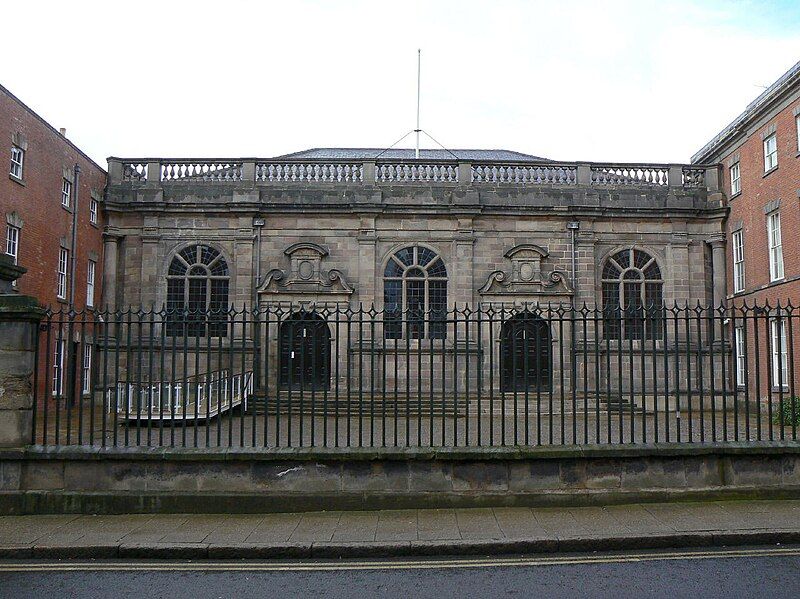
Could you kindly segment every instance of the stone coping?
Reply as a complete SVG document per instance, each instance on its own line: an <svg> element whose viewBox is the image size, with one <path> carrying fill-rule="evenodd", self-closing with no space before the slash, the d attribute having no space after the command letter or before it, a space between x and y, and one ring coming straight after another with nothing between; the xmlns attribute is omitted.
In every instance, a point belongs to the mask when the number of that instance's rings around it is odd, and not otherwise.
<svg viewBox="0 0 800 599"><path fill-rule="evenodd" d="M177 461L254 461L265 462L294 460L301 461L506 461L562 459L663 457L726 455L800 455L800 441L761 441L705 444L648 444L597 446L575 446L436 448L274 448L267 449L237 448L183 448L159 447L33 446L0 450L0 460L154 460Z"/></svg>

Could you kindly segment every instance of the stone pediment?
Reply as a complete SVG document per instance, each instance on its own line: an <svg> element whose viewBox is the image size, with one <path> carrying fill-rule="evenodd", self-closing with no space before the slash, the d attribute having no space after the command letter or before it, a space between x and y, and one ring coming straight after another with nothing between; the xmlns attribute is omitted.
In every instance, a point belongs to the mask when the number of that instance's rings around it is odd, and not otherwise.
<svg viewBox="0 0 800 599"><path fill-rule="evenodd" d="M313 243L304 242L291 245L283 253L289 257L290 265L289 270L273 269L268 272L258 287L258 293L269 294L335 294L353 294L353 289L346 281L342 272L336 269L331 269L326 271L322 269L322 259L328 255L328 251L323 247Z"/></svg>
<svg viewBox="0 0 800 599"><path fill-rule="evenodd" d="M522 244L516 246L505 253L504 257L510 261L510 275L506 271L498 270L490 274L485 284L478 290L481 295L518 295L527 296L550 295L571 295L573 291L566 273L558 270L542 271L542 261L550 255L546 249L534 244Z"/></svg>

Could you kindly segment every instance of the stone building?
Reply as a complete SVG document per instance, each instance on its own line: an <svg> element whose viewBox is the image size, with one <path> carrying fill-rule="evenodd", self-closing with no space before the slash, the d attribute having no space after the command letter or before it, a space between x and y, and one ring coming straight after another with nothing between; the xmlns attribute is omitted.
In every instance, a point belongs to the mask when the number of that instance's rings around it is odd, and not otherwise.
<svg viewBox="0 0 800 599"><path fill-rule="evenodd" d="M312 389L326 389L353 381L358 363L357 386L388 384L392 390L446 385L494 387L503 392L519 386L502 373L501 344L510 330L536 337L532 362L524 368L537 388L555 389L565 368L577 368L575 354L557 355L571 327L539 324L548 309L583 305L608 310L630 301L640 306L690 302L715 303L725 298L724 217L716 166L563 163L503 150L424 151L418 160L409 150L317 149L271 159L187 160L110 158L106 210L104 297L110 310L134 305L207 310L231 304L257 306L278 316L260 331L261 343L233 324L229 327L211 321L167 323L153 335L167 349L188 335L202 344L252 344L252 362L265 389L301 383ZM669 343L655 319L635 323L622 319L599 330L590 323L588 335L607 338L606 350L626 339L635 349ZM321 350L307 353L305 366L291 361L308 334ZM453 310L469 310L462 328L446 315ZM649 384L659 373L653 370L646 381L613 382L615 386ZM447 367L445 357L455 352L463 366ZM493 327L475 317L486 318L489 311L497 317ZM302 319L302 330L278 322ZM597 342L588 351L601 352Z"/></svg>

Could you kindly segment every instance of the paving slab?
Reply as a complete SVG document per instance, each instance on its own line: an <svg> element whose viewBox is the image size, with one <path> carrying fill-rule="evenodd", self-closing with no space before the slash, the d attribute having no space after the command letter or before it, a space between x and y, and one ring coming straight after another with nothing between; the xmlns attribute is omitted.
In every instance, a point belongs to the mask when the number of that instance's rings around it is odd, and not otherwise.
<svg viewBox="0 0 800 599"><path fill-rule="evenodd" d="M325 512L323 513L307 513L302 515L299 522L294 530L291 534L288 540L292 542L316 541L321 542L321 541L330 542L337 527L340 515L339 512Z"/></svg>
<svg viewBox="0 0 800 599"><path fill-rule="evenodd" d="M500 539L505 538L503 533L495 517L494 512L491 508L475 508L473 509L460 509L456 510L456 516L462 539L469 540L492 539Z"/></svg>
<svg viewBox="0 0 800 599"><path fill-rule="evenodd" d="M277 543L286 543L297 528L302 518L303 514L295 513L279 513L275 514L266 514L262 520L245 539L244 543L272 544Z"/></svg>
<svg viewBox="0 0 800 599"><path fill-rule="evenodd" d="M453 540L461 540L461 535L456 516L455 511L451 509L434 509L430 510L418 510L417 514L418 530L418 540L422 541Z"/></svg>
<svg viewBox="0 0 800 599"><path fill-rule="evenodd" d="M537 538L545 538L549 536L547 531L539 523L530 508L494 508L494 515L499 527L505 538L512 539Z"/></svg>
<svg viewBox="0 0 800 599"><path fill-rule="evenodd" d="M403 541L418 540L417 529L418 524L417 519L417 510L393 510L381 512L378 520L375 538L376 541Z"/></svg>
<svg viewBox="0 0 800 599"><path fill-rule="evenodd" d="M749 544L800 543L800 501L783 501L646 504L573 508L498 508L325 512L230 515L220 514L65 516L0 516L0 559L57 558L185 558L202 559L343 557L513 553L742 545Z"/></svg>
<svg viewBox="0 0 800 599"><path fill-rule="evenodd" d="M333 542L368 542L375 541L380 512L363 511L343 512L342 513L332 539Z"/></svg>

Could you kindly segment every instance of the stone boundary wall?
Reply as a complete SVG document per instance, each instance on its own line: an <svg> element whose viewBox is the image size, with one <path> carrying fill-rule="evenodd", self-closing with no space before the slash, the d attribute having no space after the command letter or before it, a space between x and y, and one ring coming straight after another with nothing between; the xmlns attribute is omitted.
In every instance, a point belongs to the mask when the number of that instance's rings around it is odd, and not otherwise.
<svg viewBox="0 0 800 599"><path fill-rule="evenodd" d="M800 497L800 442L767 443L745 444L584 448L571 447L520 449L499 448L418 450L290 449L267 452L234 450L150 448L107 449L82 447L9 449L0 451L0 514L39 513L243 513L316 510L603 504L649 501Z"/></svg>

